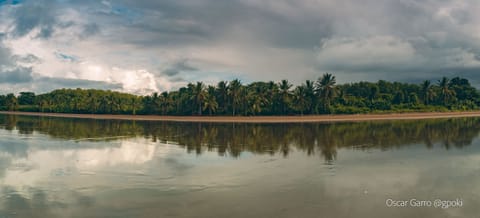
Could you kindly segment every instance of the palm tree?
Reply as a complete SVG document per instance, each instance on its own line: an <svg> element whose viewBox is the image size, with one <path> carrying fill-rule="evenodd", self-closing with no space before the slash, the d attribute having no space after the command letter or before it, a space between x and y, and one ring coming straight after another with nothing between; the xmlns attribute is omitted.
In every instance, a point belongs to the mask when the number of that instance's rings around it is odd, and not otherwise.
<svg viewBox="0 0 480 218"><path fill-rule="evenodd" d="M102 95L100 100L99 102L99 106L102 110L103 113L110 113L111 111L111 107L110 107L112 103L110 100L107 95Z"/></svg>
<svg viewBox="0 0 480 218"><path fill-rule="evenodd" d="M434 90L432 89L431 82L429 80L425 80L421 85L421 87L423 98L424 104L427 105L432 101L435 96Z"/></svg>
<svg viewBox="0 0 480 218"><path fill-rule="evenodd" d="M140 106L140 98L136 96L135 96L131 99L132 115L136 115L136 113L138 109Z"/></svg>
<svg viewBox="0 0 480 218"><path fill-rule="evenodd" d="M241 82L237 79L234 80L229 83L229 84L228 88L230 100L232 104L232 113L235 117L236 109L241 100L240 97L241 97L242 87Z"/></svg>
<svg viewBox="0 0 480 218"><path fill-rule="evenodd" d="M293 85L289 83L288 80L282 80L279 84L280 93L282 102L283 113L285 116L286 112L286 109L288 104L290 100L290 91L289 91L292 86Z"/></svg>
<svg viewBox="0 0 480 218"><path fill-rule="evenodd" d="M330 106L330 104L333 99L337 95L336 78L331 74L327 73L320 77L317 81L317 93L319 94L321 101L322 99L323 107L324 111L328 111Z"/></svg>
<svg viewBox="0 0 480 218"><path fill-rule="evenodd" d="M227 112L228 100L228 83L224 81L220 81L217 85L217 91L218 95L217 97L219 106L221 106L222 113L226 113Z"/></svg>
<svg viewBox="0 0 480 218"><path fill-rule="evenodd" d="M45 108L48 107L48 101L44 100L40 100L39 102L40 110L42 113L45 112Z"/></svg>
<svg viewBox="0 0 480 218"><path fill-rule="evenodd" d="M296 109L300 111L300 112L302 116L304 112L309 106L309 102L307 94L307 90L305 85L303 85L297 87L294 92L294 100Z"/></svg>
<svg viewBox="0 0 480 218"><path fill-rule="evenodd" d="M259 87L254 87L256 88L252 90L248 90L248 92L246 96L247 101L249 105L249 108L248 108L252 113L254 115L261 112L263 108L268 102L268 100L265 92L261 91Z"/></svg>
<svg viewBox="0 0 480 218"><path fill-rule="evenodd" d="M191 97L194 101L197 106L198 110L198 115L202 115L202 107L206 97L207 93L206 93L204 84L201 82L197 82L196 85L194 85L192 90L193 92Z"/></svg>
<svg viewBox="0 0 480 218"><path fill-rule="evenodd" d="M160 96L160 105L162 109L162 115L165 115L167 111L167 109L169 106L171 102L170 100L171 100L169 96L168 92L164 91L166 92L162 92Z"/></svg>
<svg viewBox="0 0 480 218"><path fill-rule="evenodd" d="M10 111L14 111L18 110L18 100L14 94L10 93L11 94L7 94L5 102L6 102L7 109Z"/></svg>
<svg viewBox="0 0 480 218"><path fill-rule="evenodd" d="M217 111L218 105L215 95L215 87L211 86L209 86L207 90L207 95L206 93L205 99L204 110L207 110L208 108L209 114L210 115L212 115L212 111L213 112Z"/></svg>
<svg viewBox="0 0 480 218"><path fill-rule="evenodd" d="M438 80L438 84L440 89L440 94L444 105L447 105L450 100L455 96L455 92L454 91L450 89L450 82L448 78L444 77L440 80Z"/></svg>
<svg viewBox="0 0 480 218"><path fill-rule="evenodd" d="M317 99L315 95L315 89L314 82L310 80L306 80L305 83L304 88L305 86L305 94L307 98L310 103L309 109L309 113L312 114L316 112Z"/></svg>
<svg viewBox="0 0 480 218"><path fill-rule="evenodd" d="M97 113L98 107L99 102L97 96L93 92L89 92L88 95L87 99L88 99L87 105L88 110L93 114L93 113Z"/></svg>
<svg viewBox="0 0 480 218"><path fill-rule="evenodd" d="M155 91L152 95L151 99L152 107L153 107L152 110L156 114L158 114L161 106L161 100L160 95L156 92Z"/></svg>
<svg viewBox="0 0 480 218"><path fill-rule="evenodd" d="M278 98L279 89L277 84L275 82L271 81L269 81L266 85L266 92L267 96L271 96L270 99L268 107L271 113L276 113L276 105Z"/></svg>

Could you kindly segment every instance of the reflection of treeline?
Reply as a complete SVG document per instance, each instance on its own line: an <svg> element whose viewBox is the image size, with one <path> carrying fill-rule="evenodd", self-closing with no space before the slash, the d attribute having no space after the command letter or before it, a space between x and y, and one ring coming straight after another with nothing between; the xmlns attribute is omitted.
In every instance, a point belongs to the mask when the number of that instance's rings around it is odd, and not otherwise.
<svg viewBox="0 0 480 218"><path fill-rule="evenodd" d="M173 143L185 148L190 152L200 154L205 151L216 151L221 155L238 156L244 151L260 154L279 154L288 155L292 149L303 151L310 155L319 153L328 160L335 159L337 148L366 149L376 148L384 150L412 144L423 144L430 148L435 144L439 144L448 149L452 147L462 147L470 144L480 131L480 118L467 118L403 121L388 121L341 123L267 124L245 124L183 123L107 120L69 119L60 118L0 116L0 123L5 124L5 129L12 129L16 126L20 133L28 134L35 131L58 138L71 139L99 138L103 140L114 140L110 137L124 136L129 137L145 136L156 142Z"/></svg>
<svg viewBox="0 0 480 218"><path fill-rule="evenodd" d="M111 139L117 137L129 137L137 135L142 131L141 126L136 127L135 122L114 120L75 119L77 118L68 119L51 117L31 117L6 115L0 115L0 125L3 125L5 129L9 130L18 129L20 134L32 134L34 131L57 138L66 139L72 139L76 140L81 139Z"/></svg>

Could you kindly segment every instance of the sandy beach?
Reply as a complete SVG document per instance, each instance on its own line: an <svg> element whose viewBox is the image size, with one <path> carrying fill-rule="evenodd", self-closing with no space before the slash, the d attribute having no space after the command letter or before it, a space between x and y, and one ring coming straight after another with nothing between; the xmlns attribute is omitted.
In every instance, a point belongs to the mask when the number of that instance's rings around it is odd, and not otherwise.
<svg viewBox="0 0 480 218"><path fill-rule="evenodd" d="M470 117L480 117L480 111L458 112L429 112L407 113L377 114L336 115L316 115L294 116L167 116L145 115L121 115L99 114L75 114L53 113L21 112L16 112L0 111L0 114L32 116L59 117L72 118L95 119L111 119L122 120L155 121L191 122L203 122L226 123L295 123L318 122L351 122L360 121L383 120L407 120L424 119L447 118Z"/></svg>

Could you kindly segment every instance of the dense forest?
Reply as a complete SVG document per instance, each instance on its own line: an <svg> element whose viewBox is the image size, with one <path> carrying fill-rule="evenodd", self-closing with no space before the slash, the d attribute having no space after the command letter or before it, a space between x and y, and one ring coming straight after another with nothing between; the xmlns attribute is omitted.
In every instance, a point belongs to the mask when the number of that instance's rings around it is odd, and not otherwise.
<svg viewBox="0 0 480 218"><path fill-rule="evenodd" d="M88 89L59 89L48 93L37 95L31 92L22 92L17 95L12 93L5 95L0 95L0 110L42 112L70 113L116 114L180 115L242 115L246 116L259 115L348 114L394 112L474 110L480 107L480 95L477 89L473 87L467 79L457 77L450 79L445 77L433 83L427 80L419 84L392 82L381 80L377 82L359 82L344 84L336 84L336 77L327 73L322 76L316 81L307 80L301 85L294 87L287 79L279 82L255 82L248 84L242 84L240 80L222 81L215 86L205 84L201 82L193 83L174 91L158 93L146 96L140 96L112 91Z"/></svg>

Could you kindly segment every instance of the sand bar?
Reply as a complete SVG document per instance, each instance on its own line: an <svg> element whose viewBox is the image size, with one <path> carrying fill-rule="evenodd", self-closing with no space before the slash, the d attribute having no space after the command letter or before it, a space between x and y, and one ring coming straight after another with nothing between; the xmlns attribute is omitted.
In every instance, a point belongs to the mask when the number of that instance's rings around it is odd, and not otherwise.
<svg viewBox="0 0 480 218"><path fill-rule="evenodd" d="M20 115L29 116L62 117L69 118L100 119L104 119L150 121L163 121L186 122L204 122L227 123L296 123L319 122L347 122L381 120L405 120L426 119L447 118L470 117L480 117L480 111L456 112L427 112L380 114L366 114L344 115L316 115L294 116L168 116L146 115L121 115L99 114L77 114L55 113L20 112L14 112L0 111L0 114Z"/></svg>

